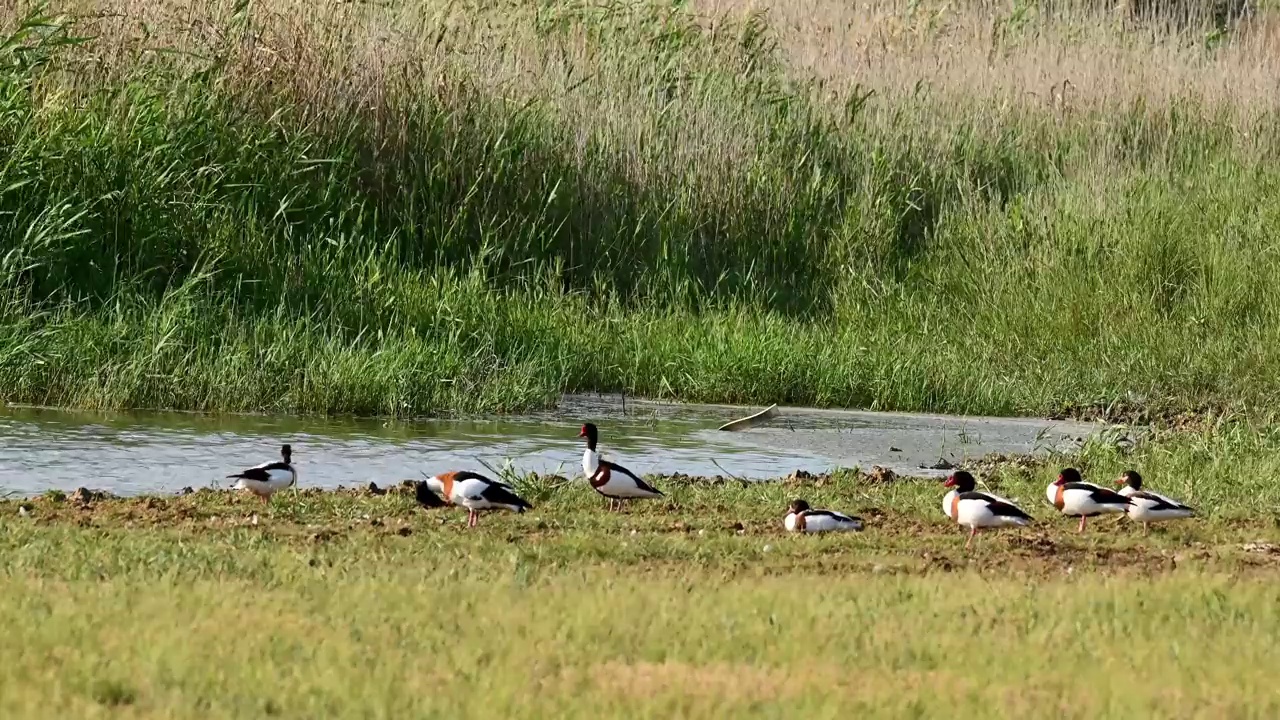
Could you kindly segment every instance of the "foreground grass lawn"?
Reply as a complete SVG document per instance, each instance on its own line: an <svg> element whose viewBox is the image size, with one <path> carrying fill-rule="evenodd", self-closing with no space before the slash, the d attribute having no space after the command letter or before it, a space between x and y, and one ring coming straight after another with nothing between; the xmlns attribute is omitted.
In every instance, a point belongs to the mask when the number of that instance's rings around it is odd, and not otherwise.
<svg viewBox="0 0 1280 720"><path fill-rule="evenodd" d="M1041 522L1022 533L982 535L974 554L963 553L964 532L941 521L938 486L916 480L872 485L865 478L841 477L800 484L670 485L670 500L610 515L583 486L528 486L538 507L523 516L490 514L468 532L463 511L418 509L406 496L360 492L280 494L266 510L250 498L206 490L186 497L85 501L44 499L0 503L0 717L86 717L838 717L1274 717L1280 706L1273 670L1280 664L1280 556L1268 548L1280 541L1275 519L1209 513L1207 518L1158 530L1148 539L1125 520L1099 519L1084 537L1029 495L1039 478L1005 484ZM794 537L780 531L784 500L797 495L864 515L869 529L846 537Z"/></svg>

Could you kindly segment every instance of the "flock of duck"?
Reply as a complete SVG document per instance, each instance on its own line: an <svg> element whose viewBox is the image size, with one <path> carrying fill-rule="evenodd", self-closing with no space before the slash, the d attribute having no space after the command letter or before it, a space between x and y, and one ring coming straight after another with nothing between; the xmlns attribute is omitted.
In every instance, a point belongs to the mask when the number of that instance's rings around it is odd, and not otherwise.
<svg viewBox="0 0 1280 720"><path fill-rule="evenodd" d="M1143 523L1144 533L1149 531L1149 523L1193 517L1194 509L1164 495L1144 490L1142 477L1135 469L1124 472L1116 481L1119 491L1084 481L1077 469L1066 467L1046 489L1046 499L1063 515L1080 518L1078 532L1084 532L1087 518L1111 513L1126 514L1131 520ZM449 504L468 509L468 527L475 527L482 511L503 509L520 513L532 508L510 485L470 471L450 471L430 477L418 487L418 502L430 506ZM1009 499L976 489L976 481L969 472L960 470L947 477L942 509L950 520L970 530L965 547L969 549L979 529L1027 526L1033 518ZM594 423L583 424L578 437L587 439L582 461L583 471L593 489L608 500L610 509L620 509L627 500L662 498L663 493L626 468L602 458L597 449L599 434ZM291 461L291 445L281 446L281 461L268 462L226 477L236 479L235 488L251 491L266 503L275 492L297 484L297 472ZM812 533L859 531L864 527L863 519L832 510L811 508L804 499L792 501L783 522L786 531Z"/></svg>

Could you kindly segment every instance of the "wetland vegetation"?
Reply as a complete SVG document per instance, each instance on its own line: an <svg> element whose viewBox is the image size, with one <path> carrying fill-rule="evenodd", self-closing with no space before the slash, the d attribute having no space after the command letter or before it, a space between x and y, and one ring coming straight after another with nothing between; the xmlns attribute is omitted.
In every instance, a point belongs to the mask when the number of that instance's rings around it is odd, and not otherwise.
<svg viewBox="0 0 1280 720"><path fill-rule="evenodd" d="M45 6L22 0L0 12L0 306L0 395L4 400L62 406L406 415L517 410L548 405L564 391L617 391L660 398L999 414L1260 408L1277 398L1280 283L1275 282L1277 105L1274 16L1266 9L1237 26L1206 25L1179 10L1176 23L1078 2L938 3L571 2L427 3L68 0Z"/></svg>

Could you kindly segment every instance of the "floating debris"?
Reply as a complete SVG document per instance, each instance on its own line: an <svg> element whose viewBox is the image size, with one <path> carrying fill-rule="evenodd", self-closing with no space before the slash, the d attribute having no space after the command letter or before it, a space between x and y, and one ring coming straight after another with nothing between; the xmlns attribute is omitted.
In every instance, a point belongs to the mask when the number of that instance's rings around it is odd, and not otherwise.
<svg viewBox="0 0 1280 720"><path fill-rule="evenodd" d="M773 404L767 408L749 416L735 420L725 424L717 429L721 431L734 431L747 429L771 419L777 415L777 405Z"/></svg>
<svg viewBox="0 0 1280 720"><path fill-rule="evenodd" d="M937 470L951 470L956 468L958 466L944 458L939 458L938 462L928 465L922 464L917 466L922 469Z"/></svg>

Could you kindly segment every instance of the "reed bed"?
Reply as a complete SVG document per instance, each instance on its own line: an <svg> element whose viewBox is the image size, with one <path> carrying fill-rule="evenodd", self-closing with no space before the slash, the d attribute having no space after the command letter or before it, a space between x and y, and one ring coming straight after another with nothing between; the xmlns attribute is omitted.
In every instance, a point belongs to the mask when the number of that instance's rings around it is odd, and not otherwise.
<svg viewBox="0 0 1280 720"><path fill-rule="evenodd" d="M1154 414L1189 408L1256 412L1277 396L1275 242L1277 64L1274 13L1265 8L1104 8L1085 3L932 3L568 2L146 2L106 0L18 6L0 13L0 146L0 397L56 405L408 415L516 410L550 404L562 391L617 391L668 398L1008 414L1135 408Z"/></svg>

